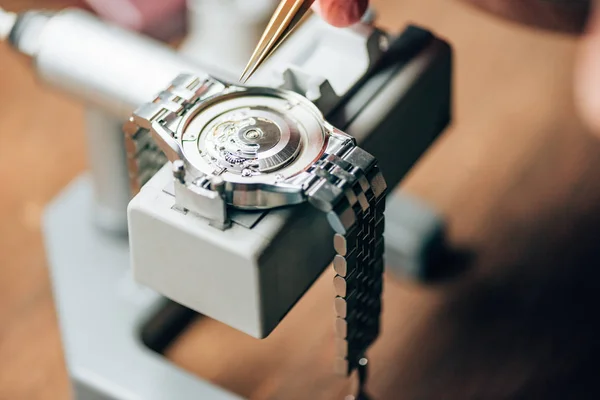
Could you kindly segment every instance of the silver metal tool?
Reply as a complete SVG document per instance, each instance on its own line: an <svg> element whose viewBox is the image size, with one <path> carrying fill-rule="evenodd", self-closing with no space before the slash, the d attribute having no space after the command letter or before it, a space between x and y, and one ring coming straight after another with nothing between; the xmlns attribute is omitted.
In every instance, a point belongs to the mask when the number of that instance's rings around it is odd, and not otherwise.
<svg viewBox="0 0 600 400"><path fill-rule="evenodd" d="M289 35L300 22L306 13L309 12L310 8L315 0L282 0L269 23L264 33L241 76L240 80L243 84L249 79L260 66L279 46Z"/></svg>
<svg viewBox="0 0 600 400"><path fill-rule="evenodd" d="M206 218L219 229L226 229L231 225L227 209L261 210L296 205L306 201L325 213L335 234L333 244L337 253L334 263L337 274L334 279L337 339L336 371L348 375L359 366L359 361L379 334L383 270L383 239L386 184L375 158L357 146L354 139L327 123L319 109L304 97L290 91L267 88L249 88L227 84L208 75L198 76L184 74L179 76L153 99L134 111L130 126L125 128L129 146L132 186L139 189L144 183L146 160L157 158L149 152L159 148L173 164L175 202L180 209ZM148 145L149 135L156 141L158 148Z"/></svg>

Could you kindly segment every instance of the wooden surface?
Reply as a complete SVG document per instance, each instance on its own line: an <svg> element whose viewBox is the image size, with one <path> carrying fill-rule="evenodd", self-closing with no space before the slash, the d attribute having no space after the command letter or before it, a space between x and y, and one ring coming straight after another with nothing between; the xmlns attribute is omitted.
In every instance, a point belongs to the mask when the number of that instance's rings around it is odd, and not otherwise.
<svg viewBox="0 0 600 400"><path fill-rule="evenodd" d="M600 352L600 326L596 323L600 253L600 143L587 134L576 118L572 103L571 79L575 40L531 31L489 18L458 3L445 0L377 0L383 26L399 29L410 21L429 27L452 42L456 52L456 104L454 125L406 179L405 188L432 203L445 213L449 223L449 240L456 249L468 254L470 272L458 282L425 288L387 279L382 336L370 353L372 376L369 389L375 399L410 399L599 398L595 364ZM4 45L0 46L0 174L3 187L0 202L0 400L68 399L68 387L40 232L40 216L45 204L86 167L81 106L36 84L26 63ZM346 393L351 383L331 376L331 291L328 271L268 339L259 342L211 320L200 320L168 352L169 357L182 366L236 392L255 399L333 399ZM6 9L24 8L41 2L35 0L2 2ZM43 3L57 7L67 1L52 0Z"/></svg>

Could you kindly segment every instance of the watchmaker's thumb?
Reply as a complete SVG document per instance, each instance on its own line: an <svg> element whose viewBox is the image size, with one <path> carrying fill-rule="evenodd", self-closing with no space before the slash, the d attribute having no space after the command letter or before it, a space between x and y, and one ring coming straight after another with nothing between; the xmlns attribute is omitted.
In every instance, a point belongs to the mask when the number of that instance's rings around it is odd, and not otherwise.
<svg viewBox="0 0 600 400"><path fill-rule="evenodd" d="M595 1L592 13L588 23L587 31L581 46L579 60L576 70L576 101L583 117L596 134L600 135L600 1Z"/></svg>
<svg viewBox="0 0 600 400"><path fill-rule="evenodd" d="M321 15L325 21L336 27L343 27L351 25L360 21L367 9L369 4L369 0L317 0L313 7L317 13Z"/></svg>

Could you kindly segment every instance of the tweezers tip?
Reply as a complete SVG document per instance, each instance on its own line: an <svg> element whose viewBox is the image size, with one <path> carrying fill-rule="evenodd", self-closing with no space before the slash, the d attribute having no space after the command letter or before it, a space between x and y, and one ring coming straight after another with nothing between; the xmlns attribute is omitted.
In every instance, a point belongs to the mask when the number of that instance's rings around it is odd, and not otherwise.
<svg viewBox="0 0 600 400"><path fill-rule="evenodd" d="M262 37L255 49L250 60L240 78L242 84L246 83L263 63L267 59L300 21L294 21L299 12L300 18L306 13L307 9L302 9L302 4L307 4L306 0L283 0L276 11ZM309 1L309 7L315 1ZM279 20L280 14L284 20Z"/></svg>
<svg viewBox="0 0 600 400"><path fill-rule="evenodd" d="M255 65L249 64L244 71L241 76L239 80L242 84L244 84L253 76L256 71L259 65Z"/></svg>
<svg viewBox="0 0 600 400"><path fill-rule="evenodd" d="M252 62L249 62L246 66L241 75L239 79L239 81L243 84L247 82L250 77L253 74L248 72L252 69Z"/></svg>

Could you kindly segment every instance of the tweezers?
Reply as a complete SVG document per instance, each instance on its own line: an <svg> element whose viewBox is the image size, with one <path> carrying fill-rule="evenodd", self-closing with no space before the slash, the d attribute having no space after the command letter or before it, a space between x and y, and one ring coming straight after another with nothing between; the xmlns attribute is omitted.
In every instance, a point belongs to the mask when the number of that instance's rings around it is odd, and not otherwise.
<svg viewBox="0 0 600 400"><path fill-rule="evenodd" d="M299 23L310 9L315 0L282 0L278 6L250 59L240 78L240 82L245 83L256 71L274 52L278 47L288 36Z"/></svg>

